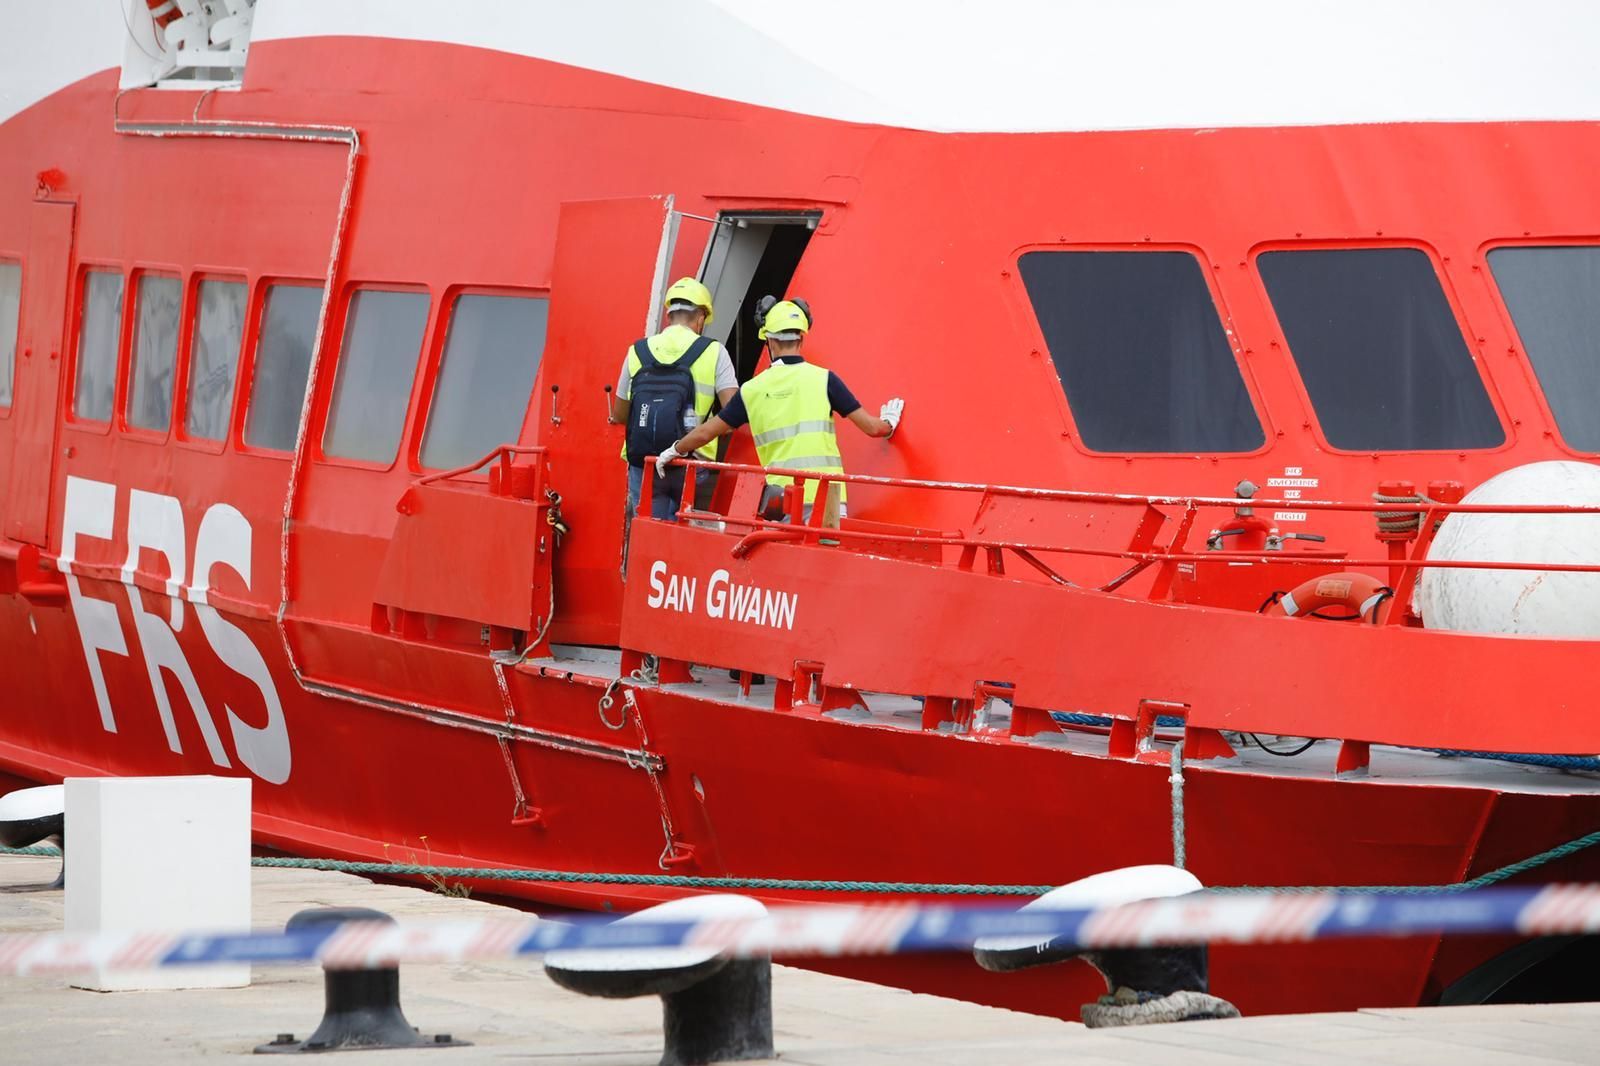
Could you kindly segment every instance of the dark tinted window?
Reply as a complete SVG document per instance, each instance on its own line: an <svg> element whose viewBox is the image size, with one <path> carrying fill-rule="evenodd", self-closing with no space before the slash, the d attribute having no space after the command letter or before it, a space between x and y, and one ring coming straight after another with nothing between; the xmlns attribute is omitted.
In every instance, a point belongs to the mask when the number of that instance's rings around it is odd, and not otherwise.
<svg viewBox="0 0 1600 1066"><path fill-rule="evenodd" d="M126 412L129 425L156 431L166 431L170 424L182 288L178 278L142 274L138 280L134 341Z"/></svg>
<svg viewBox="0 0 1600 1066"><path fill-rule="evenodd" d="M12 394L15 356L18 338L21 280L21 269L17 263L0 261L0 406L9 406L12 401Z"/></svg>
<svg viewBox="0 0 1600 1066"><path fill-rule="evenodd" d="M396 457L429 309L429 297L422 293L363 290L353 294L349 306L323 449L325 455L381 463L391 463Z"/></svg>
<svg viewBox="0 0 1600 1066"><path fill-rule="evenodd" d="M1083 442L1090 449L1109 452L1246 452L1259 447L1265 439L1197 259L1182 252L1049 252L1029 252L1020 259L1020 271Z"/></svg>
<svg viewBox="0 0 1600 1066"><path fill-rule="evenodd" d="M1600 453L1600 247L1522 247L1493 249L1488 256L1490 267L1563 435L1573 448Z"/></svg>
<svg viewBox="0 0 1600 1066"><path fill-rule="evenodd" d="M267 288L258 335L249 404L243 438L249 446L292 452L295 446L321 303L322 289L278 283Z"/></svg>
<svg viewBox="0 0 1600 1066"><path fill-rule="evenodd" d="M546 299L485 295L463 295L454 300L443 355L420 455L423 466L449 469L473 461L502 443L515 442L527 409L544 344L549 305Z"/></svg>
<svg viewBox="0 0 1600 1066"><path fill-rule="evenodd" d="M190 438L221 440L226 436L232 407L235 379L242 340L248 288L241 282L205 280L198 287L198 307L192 335L185 429Z"/></svg>
<svg viewBox="0 0 1600 1066"><path fill-rule="evenodd" d="M1351 450L1473 449L1502 444L1504 433L1427 254L1412 248L1276 251L1259 255L1258 266L1287 342L1329 443Z"/></svg>
<svg viewBox="0 0 1600 1066"><path fill-rule="evenodd" d="M125 280L121 274L107 271L89 271L84 277L73 411L77 417L97 421L109 421L112 412Z"/></svg>

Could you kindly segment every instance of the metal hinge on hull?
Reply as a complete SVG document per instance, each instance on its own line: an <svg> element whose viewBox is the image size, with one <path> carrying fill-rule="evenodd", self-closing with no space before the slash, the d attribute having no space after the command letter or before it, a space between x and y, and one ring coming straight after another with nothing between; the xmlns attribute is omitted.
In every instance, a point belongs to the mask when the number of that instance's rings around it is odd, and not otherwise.
<svg viewBox="0 0 1600 1066"><path fill-rule="evenodd" d="M633 688L623 686L625 679L619 676L608 685L597 704L601 721L610 730L623 730L631 717L639 743L636 767L647 772L657 797L665 843L657 865L664 870L677 866L692 865L695 858L695 847L678 839L672 819L670 805L659 775L665 763L649 751L648 735L640 707ZM630 680L654 684L657 680L657 668L653 659L647 658ZM606 714L615 704L616 693L620 687L624 706L623 716L614 722Z"/></svg>
<svg viewBox="0 0 1600 1066"><path fill-rule="evenodd" d="M529 804L525 790L514 760L507 737L501 735L496 738L512 786L514 797L514 807L511 821L513 825L542 827L544 823L542 810ZM506 718L508 724L515 725L515 708L501 661L495 660L492 665Z"/></svg>

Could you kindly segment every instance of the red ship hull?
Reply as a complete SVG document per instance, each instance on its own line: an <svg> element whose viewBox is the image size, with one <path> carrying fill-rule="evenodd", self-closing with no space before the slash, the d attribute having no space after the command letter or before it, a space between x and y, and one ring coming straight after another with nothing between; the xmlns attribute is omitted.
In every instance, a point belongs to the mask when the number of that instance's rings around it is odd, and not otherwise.
<svg viewBox="0 0 1600 1066"><path fill-rule="evenodd" d="M834 720L817 707L760 709L679 686L639 692L641 730L607 728L598 704L619 669L612 659L492 659L529 588L503 561L544 534L542 511L477 510L486 482L419 496L418 439L441 356L444 304L461 289L548 293L550 335L519 445L538 452L574 530L534 589L532 615L563 648L612 646L794 679L782 666L822 660L827 684L871 690L873 678L837 675L852 646L896 676L930 677L974 647L1015 663L964 682L1051 672L1050 659L1105 645L1061 675L1117 697L1038 704L1131 715L1123 690L1196 708L1190 725L1456 748L1569 752L1600 751L1594 726L1573 724L1581 647L1545 648L1556 671L1524 686L1533 717L1509 706L1453 707L1479 683L1473 652L1415 643L1329 722L1313 692L1361 669L1355 652L1317 651L1314 624L1256 618L1248 631L1193 608L1178 635L1151 644L1149 615L1032 614L1037 581L994 600L919 588L907 569L835 589L825 635L745 646L708 630L682 649L652 643L661 617L625 598L618 572L623 472L597 396L646 315L665 192L689 215L755 207L822 212L823 221L794 281L828 316L816 344L864 396L906 391L915 415L892 451L845 444L854 473L1213 494L1287 465L1314 467L1324 496L1365 497L1383 476L1479 481L1506 466L1568 454L1523 363L1494 367L1489 395L1512 432L1501 448L1447 455L1339 453L1313 427L1300 383L1271 351L1279 332L1246 264L1267 244L1398 241L1429 250L1484 357L1520 347L1478 265L1486 241L1600 233L1588 177L1600 162L1600 137L1590 125L1551 123L952 137L804 118L496 53L424 44L333 39L260 44L242 94L134 93L118 99L109 73L68 88L0 125L0 251L59 292L25 291L16 403L0 421L6 570L0 577L0 767L31 781L87 774L254 773L257 841L290 852L382 861L646 873L678 842L676 873L739 877L1046 885L1174 854L1167 765L1026 740ZM1018 249L1067 240L1078 246L1190 248L1205 262L1269 433L1245 456L1091 454L1063 425L1066 406L1011 271ZM1187 865L1208 885L1450 884L1594 830L1600 799L1586 777L1558 786L1259 772L1199 763L1185 771ZM286 278L333 287L295 454L251 448L242 433L251 367L243 365L226 441L78 421L56 359L76 350L84 269L243 279L251 292L245 351L257 340L263 288ZM1248 1013L1428 1003L1507 944L1410 941L1216 949L1212 988ZM433 300L401 458L387 466L317 456L343 314L358 282L430 292ZM1068 1017L1101 990L1087 968L995 976L965 958L830 961L819 965L899 985ZM908 310L931 302L989 322L1006 387L978 401L1010 410L1006 432L938 435L972 416L965 346ZM624 909L672 895L654 887L495 882L476 887L551 905ZM1113 507L1042 508L1027 536L1119 548L1128 524ZM969 501L887 489L859 513L875 520L954 530L973 521ZM360 132L360 153L283 134L208 136L202 121L335 125ZM680 563L726 557L729 537L636 530L633 551ZM1317 529L1371 557L1371 516L1323 511ZM402 516L446 515L395 577L397 502ZM1539 878L1600 881L1600 856L1586 852L1541 868ZM982 632L1021 610L1036 639L1003 649ZM814 557L798 575L816 589L834 582L822 549L774 547ZM987 224L927 232L957 202L984 212ZM937 642L924 646L894 612L931 619ZM788 162L762 175L735 170L782 147ZM649 152L665 125L699 150ZM1232 703L1239 672L1257 674L1249 709ZM952 681L886 689L950 699ZM671 264L691 272L701 249L680 239ZM436 77L428 93L411 89L403 71L426 68ZM118 349L124 407L131 313ZM1097 558L1072 576L1115 573ZM1453 158L1447 188L1427 177Z"/></svg>
<svg viewBox="0 0 1600 1066"><path fill-rule="evenodd" d="M667 801L679 831L697 846L697 863L673 872L806 879L1053 885L1116 866L1171 861L1168 768L1158 765L834 722L812 716L764 713L662 691L648 698L649 747L668 756ZM297 757L293 789L257 788L258 842L293 853L446 866L506 865L548 869L651 873L662 844L660 808L646 775L623 764L520 743L514 749L518 773L540 821L516 826L508 781L492 738L377 709L311 696L286 705ZM1207 884L1440 884L1461 881L1583 834L1600 819L1600 797L1508 795L1474 788L1278 778L1191 768L1186 786L1189 867ZM1212 986L1249 1014L1430 1002L1454 979L1505 946L1495 942L1463 942L1441 958L1437 941L1419 940L1216 948ZM153 721L130 721L112 760L83 723L67 731L59 709L74 706L55 685L16 688L16 705L50 709L11 723L0 757L5 767L30 776L214 772L206 757L171 755ZM1100 992L1098 975L1071 967L1003 975L983 972L968 957L816 961L848 975L1068 1018ZM539 724L603 744L614 741L595 711L601 688L555 678L519 679ZM628 909L675 894L647 887L483 882L475 889L583 909ZM1539 871L1553 881L1600 879L1596 857L1582 853ZM9 641L28 631L20 611L7 611ZM829 894L776 893L767 898L842 898ZM463 669L458 684L477 681Z"/></svg>

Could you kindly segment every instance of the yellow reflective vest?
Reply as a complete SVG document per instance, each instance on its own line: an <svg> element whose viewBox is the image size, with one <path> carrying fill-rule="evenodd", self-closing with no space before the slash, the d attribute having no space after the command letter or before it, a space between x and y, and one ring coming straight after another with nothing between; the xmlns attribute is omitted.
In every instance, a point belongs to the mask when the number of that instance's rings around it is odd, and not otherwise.
<svg viewBox="0 0 1600 1066"><path fill-rule="evenodd" d="M837 444L833 414L827 391L829 370L803 361L791 363L778 361L741 387L741 393L760 463L767 468L843 472L842 458ZM819 482L809 480L804 483L804 501L809 504L815 499ZM791 485L794 479L769 472L766 480L773 485ZM845 484L837 483L840 502L845 499Z"/></svg>
<svg viewBox="0 0 1600 1066"><path fill-rule="evenodd" d="M716 370L722 348L718 342L713 341L690 370L696 384L695 409L700 422L708 420L715 395ZM676 362L699 336L692 330L680 324L673 324L647 339L647 347L660 363L671 365ZM630 379L639 372L642 363L631 345L627 357L627 366ZM714 461L717 456L717 443L713 441L697 450L701 458ZM621 453L626 459L626 441Z"/></svg>

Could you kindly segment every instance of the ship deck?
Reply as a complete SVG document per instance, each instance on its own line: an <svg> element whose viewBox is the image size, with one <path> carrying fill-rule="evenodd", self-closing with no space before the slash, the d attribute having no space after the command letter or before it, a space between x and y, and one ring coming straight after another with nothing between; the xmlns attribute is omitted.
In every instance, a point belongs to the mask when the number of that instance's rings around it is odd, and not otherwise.
<svg viewBox="0 0 1600 1066"><path fill-rule="evenodd" d="M1373 744L1369 771L1354 780L1381 784L1474 788L1511 793L1563 795L1600 791L1600 772L1525 764ZM1286 758L1247 741L1235 744L1235 758L1186 763L1190 771L1330 778L1334 776L1338 741L1320 741L1301 754ZM922 702L910 696L864 692L862 702L854 707L826 712L824 718L843 724L921 732ZM777 687L769 681L752 687L746 696L727 670L693 666L694 682L663 685L669 691L691 692L696 699L772 712ZM579 646L555 645L552 656L525 660L520 668L577 674L607 683L621 676L621 653L616 649ZM1060 731L1008 742L1057 749L1085 757L1110 758L1105 730L1088 727L1064 727ZM970 735L1003 738L1009 728L1011 708L1003 699L993 699ZM1261 736L1261 741L1281 751L1294 751L1305 738ZM1157 730L1156 746L1167 751L1179 738L1177 733Z"/></svg>

